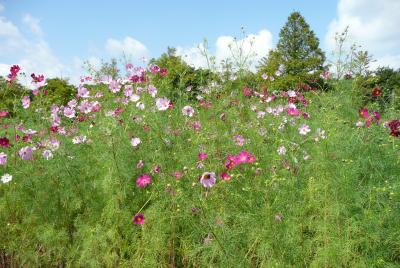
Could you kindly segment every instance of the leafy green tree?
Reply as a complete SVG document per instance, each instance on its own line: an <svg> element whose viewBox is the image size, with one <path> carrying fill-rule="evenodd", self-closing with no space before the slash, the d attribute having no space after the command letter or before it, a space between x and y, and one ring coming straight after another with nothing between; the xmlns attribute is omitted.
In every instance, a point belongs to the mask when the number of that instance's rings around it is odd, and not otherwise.
<svg viewBox="0 0 400 268"><path fill-rule="evenodd" d="M198 94L200 88L208 85L212 80L216 78L216 75L207 69L196 69L188 65L187 63L183 61L181 57L176 55L176 49L168 47L167 52L162 54L158 59L152 59L149 64L155 64L162 68L167 69L168 73L165 78L157 74L152 79L152 83L158 88L169 98L176 100L181 96L186 95L191 98ZM189 93L186 89L191 86L191 90Z"/></svg>
<svg viewBox="0 0 400 268"><path fill-rule="evenodd" d="M4 77L0 76L0 110L5 110L9 111L11 115L15 115L15 114L20 107L21 105L20 101L24 95L30 95L30 92L20 84L16 81L10 84Z"/></svg>
<svg viewBox="0 0 400 268"><path fill-rule="evenodd" d="M317 78L324 68L325 56L324 52L319 47L319 41L315 34L299 12L294 12L290 14L286 23L281 30L279 36L279 40L276 49L270 51L268 57L261 60L260 72L270 75L275 75L276 71L280 70L282 75L276 78L274 83L280 87L292 87L301 82L308 82L309 80Z"/></svg>
<svg viewBox="0 0 400 268"><path fill-rule="evenodd" d="M51 104L55 104L64 105L75 96L76 92L76 88L73 85L69 84L67 80L58 78L54 78L50 79L46 80L47 85L43 87L43 91L47 92L46 93L43 97L47 103Z"/></svg>

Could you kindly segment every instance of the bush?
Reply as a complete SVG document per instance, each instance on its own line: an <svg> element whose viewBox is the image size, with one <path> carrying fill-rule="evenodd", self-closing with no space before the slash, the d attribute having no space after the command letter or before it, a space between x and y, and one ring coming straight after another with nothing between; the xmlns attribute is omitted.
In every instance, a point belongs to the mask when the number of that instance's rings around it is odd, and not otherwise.
<svg viewBox="0 0 400 268"><path fill-rule="evenodd" d="M366 77L357 77L355 82L360 94L363 96L363 104L365 105L369 103L377 103L382 110L386 109L388 105L393 105L395 109L400 107L400 103L396 100L400 94L400 70L395 70L391 68L387 67L380 67L375 71L375 75L371 75Z"/></svg>
<svg viewBox="0 0 400 268"><path fill-rule="evenodd" d="M76 88L72 85L69 84L67 80L62 79L58 78L53 78L55 79L46 79L47 85L42 88L43 91L47 91L47 93L43 97L46 102L50 104L64 105L74 97L76 93Z"/></svg>
<svg viewBox="0 0 400 268"><path fill-rule="evenodd" d="M161 68L167 69L168 73L164 78L160 74L156 74L152 79L152 83L165 95L172 100L176 101L181 96L185 96L189 99L193 99L197 95L198 95L202 87L208 86L211 81L217 78L210 70L202 69L196 69L190 66L181 59L181 57L175 55L175 48L168 48L168 52L163 54L157 59L152 59L150 63L157 65ZM189 92L186 90L189 86L193 89ZM168 91L165 89L171 89Z"/></svg>
<svg viewBox="0 0 400 268"><path fill-rule="evenodd" d="M20 101L24 95L29 95L29 92L20 84L14 81L14 82L10 84L6 79L0 76L0 110L8 110L11 116L15 115L15 114L20 107Z"/></svg>

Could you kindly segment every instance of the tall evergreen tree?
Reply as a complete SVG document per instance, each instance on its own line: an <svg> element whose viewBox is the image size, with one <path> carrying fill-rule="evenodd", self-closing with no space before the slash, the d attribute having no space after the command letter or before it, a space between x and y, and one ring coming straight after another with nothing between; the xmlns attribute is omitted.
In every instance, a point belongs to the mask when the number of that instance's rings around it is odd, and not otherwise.
<svg viewBox="0 0 400 268"><path fill-rule="evenodd" d="M277 79L282 85L289 86L294 86L296 83L303 82L316 77L324 69L325 56L324 52L319 47L319 41L315 34L299 12L294 12L290 14L286 23L280 31L278 44L275 50L271 50L267 58L262 59L260 63L260 71L273 75L279 68L282 73L281 77Z"/></svg>

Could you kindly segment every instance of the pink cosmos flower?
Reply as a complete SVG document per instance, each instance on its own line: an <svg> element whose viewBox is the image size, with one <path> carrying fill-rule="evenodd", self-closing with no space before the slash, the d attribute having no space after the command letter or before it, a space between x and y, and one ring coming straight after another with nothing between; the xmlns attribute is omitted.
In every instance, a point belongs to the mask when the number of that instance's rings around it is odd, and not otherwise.
<svg viewBox="0 0 400 268"><path fill-rule="evenodd" d="M2 110L1 112L0 110L0 118L3 118L8 116L9 114L10 113L6 110Z"/></svg>
<svg viewBox="0 0 400 268"><path fill-rule="evenodd" d="M298 130L300 135L307 135L311 130L309 126L305 124L301 124Z"/></svg>
<svg viewBox="0 0 400 268"><path fill-rule="evenodd" d="M157 98L156 101L156 105L158 110L161 111L167 110L169 107L170 101L166 98Z"/></svg>
<svg viewBox="0 0 400 268"><path fill-rule="evenodd" d="M137 138L132 138L131 140L131 144L133 147L137 147L141 142L140 138L135 137Z"/></svg>
<svg viewBox="0 0 400 268"><path fill-rule="evenodd" d="M22 103L22 105L24 109L28 109L30 106L30 97L28 96L24 96L21 101Z"/></svg>
<svg viewBox="0 0 400 268"><path fill-rule="evenodd" d="M193 116L195 112L193 108L190 106L184 106L182 110L182 114L187 116L191 117Z"/></svg>
<svg viewBox="0 0 400 268"><path fill-rule="evenodd" d="M148 174L143 174L139 176L138 177L136 181L137 186L141 188L145 188L147 185L151 183L151 176Z"/></svg>
<svg viewBox="0 0 400 268"><path fill-rule="evenodd" d="M155 165L157 166L154 166L152 170L154 174L155 173L159 173L161 170L161 169L160 165Z"/></svg>
<svg viewBox="0 0 400 268"><path fill-rule="evenodd" d="M201 130L201 123L198 121L197 121L193 123L193 129L198 132L199 131Z"/></svg>
<svg viewBox="0 0 400 268"><path fill-rule="evenodd" d="M160 70L160 67L154 64L152 64L152 66L151 64L149 68L151 72L151 73L155 74L160 72L161 68Z"/></svg>
<svg viewBox="0 0 400 268"><path fill-rule="evenodd" d="M210 188L215 185L216 181L216 176L214 172L204 172L201 177L200 179L200 183L206 188Z"/></svg>
<svg viewBox="0 0 400 268"><path fill-rule="evenodd" d="M139 160L136 166L138 168L136 169L141 169L143 166L144 165L142 160Z"/></svg>
<svg viewBox="0 0 400 268"><path fill-rule="evenodd" d="M24 147L19 150L19 156L24 160L32 160L33 158L33 148L28 146Z"/></svg>
<svg viewBox="0 0 400 268"><path fill-rule="evenodd" d="M205 160L208 156L208 154L204 152L202 152L198 154L198 157L200 161L201 161Z"/></svg>
<svg viewBox="0 0 400 268"><path fill-rule="evenodd" d="M126 85L124 89L124 94L126 97L130 97L133 93L133 87L130 85Z"/></svg>
<svg viewBox="0 0 400 268"><path fill-rule="evenodd" d="M139 213L137 215L136 214L132 220L135 224L140 225L144 224L145 220L145 218L143 214Z"/></svg>
<svg viewBox="0 0 400 268"><path fill-rule="evenodd" d="M81 86L78 87L77 97L80 98L87 98L89 97L89 93L90 93L85 87Z"/></svg>
<svg viewBox="0 0 400 268"><path fill-rule="evenodd" d="M267 80L268 79L268 75L265 73L264 72L261 76L263 80Z"/></svg>
<svg viewBox="0 0 400 268"><path fill-rule="evenodd" d="M148 88L148 93L154 98L156 96L157 92L157 88L155 86L151 85L149 85Z"/></svg>
<svg viewBox="0 0 400 268"><path fill-rule="evenodd" d="M112 93L116 93L120 91L120 83L118 81L112 80L109 84L109 88Z"/></svg>
<svg viewBox="0 0 400 268"><path fill-rule="evenodd" d="M177 172L173 172L175 173L173 174L176 179L178 180L182 178L183 177L183 173L179 171L175 171Z"/></svg>
<svg viewBox="0 0 400 268"><path fill-rule="evenodd" d="M69 107L64 107L63 112L64 116L68 118L74 118L75 116L75 110Z"/></svg>
<svg viewBox="0 0 400 268"><path fill-rule="evenodd" d="M7 161L7 154L6 154L2 152L0 152L0 165L6 165Z"/></svg>
<svg viewBox="0 0 400 268"><path fill-rule="evenodd" d="M235 135L233 139L235 143L235 144L239 146L243 146L245 142L245 138L244 137L240 135L236 135L236 137Z"/></svg>

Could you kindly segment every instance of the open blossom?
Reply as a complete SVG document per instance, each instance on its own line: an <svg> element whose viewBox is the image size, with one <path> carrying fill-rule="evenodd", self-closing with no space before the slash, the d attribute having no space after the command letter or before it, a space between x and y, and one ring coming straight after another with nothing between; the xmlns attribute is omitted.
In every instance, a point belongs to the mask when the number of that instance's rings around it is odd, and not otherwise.
<svg viewBox="0 0 400 268"><path fill-rule="evenodd" d="M0 118L3 118L8 116L9 114L10 113L6 110L2 110L1 112L0 110Z"/></svg>
<svg viewBox="0 0 400 268"><path fill-rule="evenodd" d="M151 85L149 85L148 88L148 93L154 98L156 96L157 92L157 88L155 86Z"/></svg>
<svg viewBox="0 0 400 268"><path fill-rule="evenodd" d="M3 153L5 152L0 152L0 165L6 165L7 161L7 154Z"/></svg>
<svg viewBox="0 0 400 268"><path fill-rule="evenodd" d="M51 150L44 150L43 153L43 157L47 160L51 159L52 157L53 159L53 154Z"/></svg>
<svg viewBox="0 0 400 268"><path fill-rule="evenodd" d="M131 140L131 144L133 147L137 147L141 142L140 138L135 137L137 138L132 138Z"/></svg>
<svg viewBox="0 0 400 268"><path fill-rule="evenodd" d="M24 147L19 150L19 156L24 160L32 160L33 158L33 148L28 146Z"/></svg>
<svg viewBox="0 0 400 268"><path fill-rule="evenodd" d="M111 92L116 93L120 91L120 83L118 81L112 80L109 84L109 88Z"/></svg>
<svg viewBox="0 0 400 268"><path fill-rule="evenodd" d="M294 108L289 108L287 109L286 110L287 114L291 116L295 117L299 116L300 113L298 109Z"/></svg>
<svg viewBox="0 0 400 268"><path fill-rule="evenodd" d="M90 113L92 110L92 104L87 100L83 100L85 101L82 101L80 105L77 107L80 111L81 113L86 114Z"/></svg>
<svg viewBox="0 0 400 268"><path fill-rule="evenodd" d="M170 102L167 98L163 97L165 98L157 98L156 101L156 105L158 110L161 111L167 110L169 107Z"/></svg>
<svg viewBox="0 0 400 268"><path fill-rule="evenodd" d="M145 107L144 103L140 102L139 101L136 105L136 107L140 110L144 110L145 108Z"/></svg>
<svg viewBox="0 0 400 268"><path fill-rule="evenodd" d="M7 173L5 174L1 177L1 182L4 184L10 182L12 179L12 175L11 175Z"/></svg>
<svg viewBox="0 0 400 268"><path fill-rule="evenodd" d="M24 96L21 101L22 105L24 109L28 109L30 106L30 97L28 96Z"/></svg>
<svg viewBox="0 0 400 268"><path fill-rule="evenodd" d="M78 144L85 143L87 139L87 137L83 135L79 135L81 136L77 136L72 139L72 143L74 144Z"/></svg>
<svg viewBox="0 0 400 268"><path fill-rule="evenodd" d="M124 89L124 93L125 97L130 97L133 93L133 87L130 85L126 85Z"/></svg>
<svg viewBox="0 0 400 268"><path fill-rule="evenodd" d="M151 183L151 176L148 174L143 174L139 176L138 177L136 181L137 186L141 188L145 188L147 185Z"/></svg>
<svg viewBox="0 0 400 268"><path fill-rule="evenodd" d="M204 172L201 177L200 179L200 183L206 188L210 188L215 185L216 181L216 174L213 172Z"/></svg>
<svg viewBox="0 0 400 268"><path fill-rule="evenodd" d="M281 155L285 155L287 151L285 147L284 146L280 146L277 150L278 154Z"/></svg>
<svg viewBox="0 0 400 268"><path fill-rule="evenodd" d="M3 137L1 138L0 136L0 147L7 148L9 148L11 146L10 143L9 139L7 137Z"/></svg>
<svg viewBox="0 0 400 268"><path fill-rule="evenodd" d="M135 224L140 225L144 224L145 220L145 218L143 214L139 213L137 215L136 214L132 220Z"/></svg>
<svg viewBox="0 0 400 268"><path fill-rule="evenodd" d="M235 143L235 144L239 146L243 146L245 142L245 138L244 137L240 135L236 135L236 137L235 135L233 139Z"/></svg>
<svg viewBox="0 0 400 268"><path fill-rule="evenodd" d="M222 180L228 181L231 180L231 174L230 176L227 172L223 171L225 172L222 172L220 176Z"/></svg>
<svg viewBox="0 0 400 268"><path fill-rule="evenodd" d="M298 130L299 132L299 134L303 135L307 135L311 130L309 126L305 124L301 124Z"/></svg>
<svg viewBox="0 0 400 268"><path fill-rule="evenodd" d="M132 94L129 98L130 101L133 102L138 102L140 100L140 96L136 94Z"/></svg>
<svg viewBox="0 0 400 268"><path fill-rule="evenodd" d="M201 161L205 160L208 156L208 154L204 152L202 152L198 154L198 157L200 161Z"/></svg>
<svg viewBox="0 0 400 268"><path fill-rule="evenodd" d="M65 107L63 110L63 113L65 117L70 118L74 118L75 116L75 110L69 107Z"/></svg>
<svg viewBox="0 0 400 268"><path fill-rule="evenodd" d="M90 93L85 87L81 86L78 87L77 97L80 98L87 98L89 97L89 93Z"/></svg>
<svg viewBox="0 0 400 268"><path fill-rule="evenodd" d="M195 111L194 110L191 106L185 106L184 108L183 106L182 113L182 114L187 116L191 117L193 116Z"/></svg>

